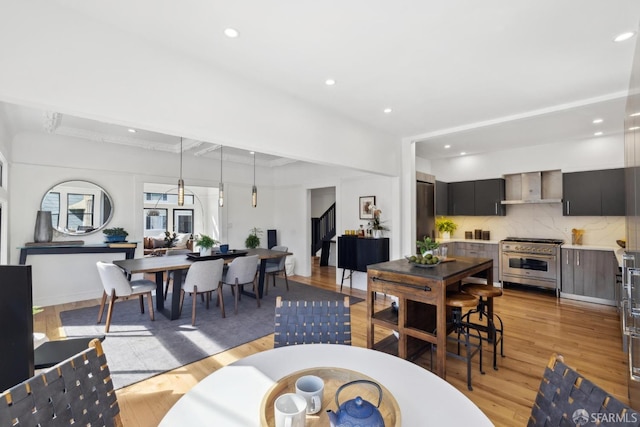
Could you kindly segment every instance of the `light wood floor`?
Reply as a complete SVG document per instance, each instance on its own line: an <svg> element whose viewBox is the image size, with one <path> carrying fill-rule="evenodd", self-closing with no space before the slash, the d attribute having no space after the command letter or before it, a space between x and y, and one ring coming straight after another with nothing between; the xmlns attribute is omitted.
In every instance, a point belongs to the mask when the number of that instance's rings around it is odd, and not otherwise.
<svg viewBox="0 0 640 427"><path fill-rule="evenodd" d="M545 366L551 354L555 352L565 355L565 362L624 402L628 402L626 394L627 359L622 351L617 310L612 307L566 300L558 300L551 295L530 290L506 289L503 296L495 300L495 309L505 323L505 357L498 360L499 370L495 371L491 368L492 347L485 345L485 375L480 375L476 365L473 372L473 391L467 391L465 363L452 358L447 359L447 380L483 410L495 425L509 427L525 425ZM238 359L273 347L273 336L269 335L251 342L130 386L117 391L123 424L128 427L156 426L164 415L179 398L199 381L217 369ZM82 302L49 307L35 317L35 330L45 332L51 340L63 336L58 312L84 306L96 305L98 300ZM340 289L335 283L335 269L331 267L318 267L316 258L311 277L292 276L292 280L335 291ZM353 345L366 347L366 303L352 305L352 323ZM392 300L379 296L376 303L381 307L388 306ZM415 362L428 368L429 357L423 357ZM365 298L365 292L353 289L353 295ZM345 294L350 291L346 285Z"/></svg>

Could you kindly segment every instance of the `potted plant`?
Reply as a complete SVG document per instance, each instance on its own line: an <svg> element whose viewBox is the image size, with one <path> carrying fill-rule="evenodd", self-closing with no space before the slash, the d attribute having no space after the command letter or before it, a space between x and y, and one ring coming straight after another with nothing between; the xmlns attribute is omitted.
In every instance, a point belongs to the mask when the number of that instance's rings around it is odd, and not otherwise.
<svg viewBox="0 0 640 427"><path fill-rule="evenodd" d="M219 242L211 237L207 235L201 234L195 241L196 245L200 248L200 256L207 256L211 255L212 247Z"/></svg>
<svg viewBox="0 0 640 427"><path fill-rule="evenodd" d="M383 223L380 218L381 212L382 211L375 206L372 206L371 209L373 212L373 220L368 223L368 227L373 233L373 238L378 238L382 237L382 232L389 229Z"/></svg>
<svg viewBox="0 0 640 427"><path fill-rule="evenodd" d="M115 227L111 228L103 229L103 233L107 241L108 242L124 242L128 233L127 231L120 227Z"/></svg>
<svg viewBox="0 0 640 427"><path fill-rule="evenodd" d="M439 247L439 243L433 239L427 236L425 236L423 240L417 240L416 244L420 252L423 256L429 253L433 253L433 250L437 249Z"/></svg>
<svg viewBox="0 0 640 427"><path fill-rule="evenodd" d="M255 227L250 230L250 235L246 238L245 243L246 248L254 249L258 247L260 244L260 237L258 237L262 234L262 230L256 227Z"/></svg>
<svg viewBox="0 0 640 427"><path fill-rule="evenodd" d="M165 231L165 237L164 239L166 248L171 248L176 245L177 236L175 232L173 233L168 232L170 231Z"/></svg>
<svg viewBox="0 0 640 427"><path fill-rule="evenodd" d="M457 225L450 219L445 217L441 217L436 219L436 227L440 233L441 237L446 240L450 239L452 233L457 229Z"/></svg>

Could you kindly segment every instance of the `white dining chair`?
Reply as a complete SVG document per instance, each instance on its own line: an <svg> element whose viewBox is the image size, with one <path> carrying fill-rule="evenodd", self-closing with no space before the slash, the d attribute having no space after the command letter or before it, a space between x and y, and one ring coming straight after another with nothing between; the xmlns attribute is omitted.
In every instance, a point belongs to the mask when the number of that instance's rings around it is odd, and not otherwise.
<svg viewBox="0 0 640 427"><path fill-rule="evenodd" d="M234 258L232 262L228 264L228 269L223 278L222 283L231 286L235 299L234 313L237 314L238 306L238 301L240 297L240 293L244 285L252 284L254 293L255 293L258 307L260 307L260 300L257 287L257 280L256 282L257 271L256 267L259 259L258 255L254 255L250 256L242 256Z"/></svg>
<svg viewBox="0 0 640 427"><path fill-rule="evenodd" d="M264 295L268 295L268 276L272 277L273 281L273 287L277 286L276 285L276 276L283 271L287 292L289 289L288 279L285 266L286 256L281 256L283 257L272 259L266 260L265 274L267 275L267 280L265 280ZM287 252L289 247L285 246L273 246L270 250L276 251Z"/></svg>
<svg viewBox="0 0 640 427"><path fill-rule="evenodd" d="M224 302L222 296L222 288L220 284L222 277L224 266L224 259L197 261L191 265L188 271L181 290L179 312L181 315L184 299L185 292L192 294L192 326L195 326L197 294L205 295L206 303L206 307L208 310L212 292L217 290L217 305L221 306L221 313L223 318L225 317Z"/></svg>
<svg viewBox="0 0 640 427"><path fill-rule="evenodd" d="M99 310L97 324L101 323L107 296L110 296L109 304L105 328L105 333L109 332L115 300L119 298L126 298L135 296L139 297L141 313L144 313L143 295L147 295L150 320L154 321L154 316L152 296L152 291L156 289L156 284L152 281L144 279L129 281L125 275L124 271L114 264L97 261L97 268L104 290Z"/></svg>

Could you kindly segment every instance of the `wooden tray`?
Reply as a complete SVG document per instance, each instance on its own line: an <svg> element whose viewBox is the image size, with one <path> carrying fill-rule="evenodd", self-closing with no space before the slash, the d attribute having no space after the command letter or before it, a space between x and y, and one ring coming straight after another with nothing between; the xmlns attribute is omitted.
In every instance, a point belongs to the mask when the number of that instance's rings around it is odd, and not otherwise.
<svg viewBox="0 0 640 427"><path fill-rule="evenodd" d="M312 368L293 373L281 379L267 391L262 401L260 410L261 422L262 427L275 427L274 414L274 403L277 397L288 392L295 392L295 381L303 375L316 375L323 379L325 383L322 408L318 413L306 416L306 422L305 427L326 426L330 425L326 411L330 409L334 412L338 409L335 402L335 393L340 386L348 382L358 379L365 379L373 381L379 384L383 392L383 397L379 409L383 417L386 427L401 427L401 418L399 405L391 393L380 383L374 379L358 372L340 368L327 367L323 368ZM375 387L365 384L355 384L342 390L340 396L340 404L359 396L375 405L378 401L378 392Z"/></svg>

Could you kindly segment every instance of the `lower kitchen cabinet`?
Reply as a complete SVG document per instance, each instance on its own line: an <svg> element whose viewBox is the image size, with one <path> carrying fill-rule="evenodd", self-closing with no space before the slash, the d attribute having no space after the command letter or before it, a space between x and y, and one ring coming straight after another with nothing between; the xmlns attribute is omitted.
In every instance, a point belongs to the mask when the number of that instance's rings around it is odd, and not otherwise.
<svg viewBox="0 0 640 427"><path fill-rule="evenodd" d="M474 257L489 258L493 259L493 281L496 282L499 280L499 251L498 244L494 243L461 242L449 242L447 243L441 243L441 246L448 246L448 256L451 257L459 256Z"/></svg>
<svg viewBox="0 0 640 427"><path fill-rule="evenodd" d="M570 298L574 296L587 301L615 305L616 276L618 272L618 264L612 251L587 250L579 249L566 249L562 248L562 273L561 296Z"/></svg>

